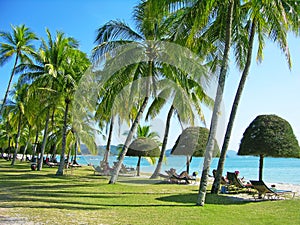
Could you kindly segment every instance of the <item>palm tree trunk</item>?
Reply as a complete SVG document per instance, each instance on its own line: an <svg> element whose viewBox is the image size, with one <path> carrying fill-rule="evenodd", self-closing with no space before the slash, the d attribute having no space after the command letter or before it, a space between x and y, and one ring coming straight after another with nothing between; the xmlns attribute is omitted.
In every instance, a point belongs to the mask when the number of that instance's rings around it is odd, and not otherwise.
<svg viewBox="0 0 300 225"><path fill-rule="evenodd" d="M42 170L43 162L43 158L45 150L47 140L48 136L48 126L50 118L50 113L48 109L47 113L45 126L44 131L42 146L41 150L41 154L40 159L38 164L38 168L36 169L41 170Z"/></svg>
<svg viewBox="0 0 300 225"><path fill-rule="evenodd" d="M66 106L65 105L64 122L63 126L62 143L62 150L60 158L60 162L59 167L56 173L57 176L61 176L63 175L64 163L65 154L66 146L67 124L67 118L68 114L69 106L70 101L69 100L65 100Z"/></svg>
<svg viewBox="0 0 300 225"><path fill-rule="evenodd" d="M52 146L50 147L53 147L52 157L50 158L55 159L56 159L56 155L57 145L55 144Z"/></svg>
<svg viewBox="0 0 300 225"><path fill-rule="evenodd" d="M145 97L141 107L132 125L128 135L124 144L121 152L119 158L119 160L114 170L110 180L109 183L110 184L115 184L117 180L119 172L123 163L124 159L128 149L130 143L137 127L139 123L145 109L147 105L149 98L150 97Z"/></svg>
<svg viewBox="0 0 300 225"><path fill-rule="evenodd" d="M11 137L9 137L8 140L8 160L12 159L11 158L10 153L11 155Z"/></svg>
<svg viewBox="0 0 300 225"><path fill-rule="evenodd" d="M31 129L31 125L29 128L27 140L25 147L23 152L21 161L23 161L25 157L25 155L27 151L28 146L30 141Z"/></svg>
<svg viewBox="0 0 300 225"><path fill-rule="evenodd" d="M224 53L220 72L218 84L217 92L215 100L213 113L211 121L210 131L206 149L203 167L201 179L197 201L196 205L204 206L208 181L208 176L211 162L213 154L214 144L217 128L221 105L225 83L228 66L229 56L231 43L232 23L233 15L234 1L230 0L229 2L227 15L227 19L226 36Z"/></svg>
<svg viewBox="0 0 300 225"><path fill-rule="evenodd" d="M33 148L32 157L32 162L34 160L36 153L37 145L38 141L38 137L39 133L38 128L37 128L35 140Z"/></svg>
<svg viewBox="0 0 300 225"><path fill-rule="evenodd" d="M17 154L19 150L19 143L21 131L22 117L22 113L20 110L20 116L18 126L18 130L16 140L16 144L14 153L13 158L11 164L13 166L14 166L17 156Z"/></svg>
<svg viewBox="0 0 300 225"><path fill-rule="evenodd" d="M72 164L76 163L77 161L77 156L78 146L78 142L76 138L74 149L75 150L74 154L74 158L72 162Z"/></svg>
<svg viewBox="0 0 300 225"><path fill-rule="evenodd" d="M11 84L15 73L16 67L18 60L19 56L19 52L17 52L15 60L14 65L9 81L6 91L1 107L1 111L0 109L1 114L0 115L4 114L3 113L4 108L7 98Z"/></svg>
<svg viewBox="0 0 300 225"><path fill-rule="evenodd" d="M141 156L138 157L137 170L137 176L140 176L140 166L141 160Z"/></svg>
<svg viewBox="0 0 300 225"><path fill-rule="evenodd" d="M109 134L106 146L106 149L103 160L104 162L108 162L109 157L110 149L111 142L113 129L114 123L114 116L112 116L111 119L110 125Z"/></svg>
<svg viewBox="0 0 300 225"><path fill-rule="evenodd" d="M119 157L119 160L116 166L110 179L109 184L115 184L117 180L119 172L123 163L124 159L133 136L139 124L140 120L147 105L149 100L150 92L150 81L147 81L146 91L146 95L134 121L129 132ZM150 79L152 77L153 73L154 62L153 61L149 61L148 64L149 68L148 73L148 79Z"/></svg>
<svg viewBox="0 0 300 225"><path fill-rule="evenodd" d="M186 166L186 171L189 175L190 166L190 163L192 159L192 156L187 155L186 158L187 162L186 163L187 168Z"/></svg>
<svg viewBox="0 0 300 225"><path fill-rule="evenodd" d="M162 165L163 160L165 156L165 154L168 138L169 131L171 118L173 114L174 110L173 104L168 113L167 117L165 130L164 137L162 145L162 147L160 155L156 168L154 172L150 178L151 179L157 178L159 173L160 173Z"/></svg>
<svg viewBox="0 0 300 225"><path fill-rule="evenodd" d="M252 23L250 35L249 40L249 44L246 64L242 74L238 88L235 97L232 107L230 116L225 135L221 152L218 164L216 176L212 187L211 193L217 194L220 188L220 185L224 166L229 143L233 126L241 96L248 76L252 58L252 52L254 40L256 23L254 20Z"/></svg>
<svg viewBox="0 0 300 225"><path fill-rule="evenodd" d="M68 170L69 166L69 165L71 153L72 150L70 148L67 155L66 164L65 166Z"/></svg>
<svg viewBox="0 0 300 225"><path fill-rule="evenodd" d="M262 154L260 155L259 170L259 181L262 181L263 179L263 167L264 161L263 163L264 159L264 155Z"/></svg>

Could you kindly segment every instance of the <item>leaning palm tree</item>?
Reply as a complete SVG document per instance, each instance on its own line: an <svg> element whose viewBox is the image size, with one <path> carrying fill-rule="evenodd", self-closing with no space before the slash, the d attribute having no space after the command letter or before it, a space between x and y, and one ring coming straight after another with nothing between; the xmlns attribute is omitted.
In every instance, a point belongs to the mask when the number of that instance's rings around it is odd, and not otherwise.
<svg viewBox="0 0 300 225"><path fill-rule="evenodd" d="M204 54L215 59L211 65L213 70L217 68L219 72L218 79L218 85L210 126L210 133L207 144L201 179L199 189L199 193L197 201L197 205L204 206L206 193L208 182L208 175L213 154L215 136L216 136L219 117L221 109L221 105L229 61L229 56L231 45L233 26L233 19L239 16L233 14L238 12L240 1L236 0L220 1L221 0L203 1L192 1L179 1L170 1L172 6L178 6L179 8L177 16L180 18L175 21L179 21L179 25L175 30L174 36L180 39L182 35L184 40L186 40L185 44L189 47L194 48L198 51L201 50L206 50ZM207 49L212 50L212 53L208 53Z"/></svg>
<svg viewBox="0 0 300 225"><path fill-rule="evenodd" d="M168 138L170 123L172 115L176 114L180 122L182 123L194 125L196 118L200 117L201 122L205 123L204 115L202 111L201 104L202 103L208 107L212 107L213 102L211 98L207 96L201 84L200 78L206 77L200 75L200 73L198 77L191 77L183 74L183 72L178 69L174 68L172 72L172 76L168 76L168 79L175 81L168 85L162 85L163 88L158 95L158 97L154 100L149 108L146 118L156 116L160 112L162 108L167 102L167 101L172 99L171 105L167 115L166 124L162 147L161 153L155 170L150 178L156 178L160 172L166 149Z"/></svg>
<svg viewBox="0 0 300 225"><path fill-rule="evenodd" d="M137 25L138 32L136 32L123 22L119 21L111 21L98 29L98 34L96 39L97 45L93 51L93 58L95 63L102 56L106 56L106 67L109 68L114 67L109 64L118 62L115 57L117 56L119 60L129 60L134 56L140 57L139 60L126 65L125 67L113 73L108 82L109 82L108 89L121 90L128 85L133 86L133 82L138 80L144 78L143 84L138 85L138 90L146 90L143 94L142 103L133 122L121 152L118 163L112 176L109 183L115 183L116 181L129 145L149 100L150 94L154 90L155 80L158 75L156 71L158 65L154 62L157 56L157 41L163 39L163 28L159 26L163 16L157 14L157 10L145 6L144 1L136 7L135 6L134 19ZM116 49L120 50L116 56ZM109 58L113 58L114 62L110 61ZM157 5L152 7L159 7ZM132 96L135 94L129 94Z"/></svg>
<svg viewBox="0 0 300 225"><path fill-rule="evenodd" d="M271 41L276 42L285 55L289 66L291 69L291 61L287 39L287 33L289 29L293 30L297 27L299 27L299 4L295 1L286 1L284 0L276 2L272 1L268 2L254 1L244 3L244 15L246 24L240 24L241 32L238 32L239 36L234 37L234 41L237 51L235 55L238 56L237 61L240 62L240 67L243 71L232 107L224 139L216 175L212 189L212 193L218 193L224 166L226 155L237 110L244 87L249 71L251 63L255 34L257 34L258 46L257 59L261 62L263 58L264 38L268 37Z"/></svg>
<svg viewBox="0 0 300 225"><path fill-rule="evenodd" d="M130 142L151 96L155 96L157 88L157 81L167 76L164 72L164 68L170 65L181 66L189 65L186 71L194 70L192 73L203 72L203 67L196 58L190 51L188 53L177 45L164 42L166 40L170 40L169 37L170 30L164 13L169 7L161 7L160 1L155 0L150 1L144 1L135 8L134 14L134 18L137 24L138 33L134 31L125 24L118 21L111 21L99 29L99 34L97 38L98 45L94 50L94 61L98 60L100 56L104 58L105 65L103 71L107 74L106 83L101 87L106 86L107 90L114 90L118 93L129 87L129 91L125 91L128 95L129 102L139 106L135 119L134 119L121 153L119 161L114 173L110 179L110 183L115 183L120 169ZM131 108L127 109L130 113Z"/></svg>
<svg viewBox="0 0 300 225"><path fill-rule="evenodd" d="M34 51L34 46L30 43L34 40L38 40L36 36L29 28L24 25L19 26L12 26L13 31L12 33L0 31L0 37L5 41L0 43L0 67L15 55L15 59L13 68L10 77L4 98L1 107L0 111L0 115L2 115L4 106L6 102L12 81L15 74L16 67L19 61L23 62L27 61L31 62L30 56Z"/></svg>

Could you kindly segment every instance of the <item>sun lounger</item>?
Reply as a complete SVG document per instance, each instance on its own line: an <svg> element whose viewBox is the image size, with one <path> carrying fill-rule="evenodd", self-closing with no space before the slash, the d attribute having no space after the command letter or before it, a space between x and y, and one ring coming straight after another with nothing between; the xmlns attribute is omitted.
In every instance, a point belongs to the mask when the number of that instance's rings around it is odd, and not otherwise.
<svg viewBox="0 0 300 225"><path fill-rule="evenodd" d="M133 167L128 167L123 164L122 164L120 169L119 171L119 175L124 176L135 176L136 174L136 169L132 168ZM117 166L117 162L114 162L114 165L112 169L113 169L114 171Z"/></svg>
<svg viewBox="0 0 300 225"><path fill-rule="evenodd" d="M196 179L197 178L189 176L186 171L184 171L180 174L177 174L175 169L171 168L172 169L168 170L165 171L169 177L170 178L168 178L171 183L182 183L182 181L187 184L190 184L190 181L194 181L195 183Z"/></svg>
<svg viewBox="0 0 300 225"><path fill-rule="evenodd" d="M293 199L296 193L290 190L278 190L274 188L270 188L262 181L258 181L250 180L250 181L253 186L257 191L257 193L254 193L253 196L256 199L264 199L266 198L272 200L283 198L284 198L288 195L291 195Z"/></svg>
<svg viewBox="0 0 300 225"><path fill-rule="evenodd" d="M252 184L250 183L245 183L239 178L238 178L236 173L234 172L227 172L227 178L228 182L227 187L228 190L240 191L244 189L246 189L247 192L251 192L251 188L253 188Z"/></svg>
<svg viewBox="0 0 300 225"><path fill-rule="evenodd" d="M93 164L92 166L94 170L94 175L107 176L111 175L112 170L104 170L99 166L95 167Z"/></svg>
<svg viewBox="0 0 300 225"><path fill-rule="evenodd" d="M49 162L45 162L46 165L50 167L58 166L58 163L56 163L48 161Z"/></svg>

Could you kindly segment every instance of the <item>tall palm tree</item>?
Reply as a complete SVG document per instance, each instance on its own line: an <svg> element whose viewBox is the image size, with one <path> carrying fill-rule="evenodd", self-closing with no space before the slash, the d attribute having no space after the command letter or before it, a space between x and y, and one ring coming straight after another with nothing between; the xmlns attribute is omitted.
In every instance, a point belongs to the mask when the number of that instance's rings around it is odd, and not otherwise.
<svg viewBox="0 0 300 225"><path fill-rule="evenodd" d="M239 7L241 1L237 0L219 1L221 0L203 1L198 0L196 1L190 0L192 1L168 1L173 7L171 8L179 7L177 16L180 18L176 20L178 25L174 32L174 37L185 40L185 45L203 54L212 59L211 64L212 70L218 69L219 73L218 78L218 86L210 126L210 132L207 144L201 179L197 201L197 205L204 206L206 193L208 182L208 175L213 154L214 144L220 112L228 66L233 27L233 18L239 18L233 15Z"/></svg>
<svg viewBox="0 0 300 225"><path fill-rule="evenodd" d="M132 82L140 79L144 77L145 79L144 87L139 87L139 90L144 89L145 91L142 103L134 120L122 149L117 165L109 183L116 183L117 178L130 143L144 111L147 105L152 90L153 90L155 78L157 75L156 70L157 66L155 62L156 54L156 40L162 40L163 34L162 28L159 28L160 22L164 17L158 14L157 15L158 10L153 10L153 7L159 8L159 5L150 5L152 6L147 8L144 1L135 8L134 15L134 19L137 25L138 32L136 32L123 22L117 21L111 21L98 29L98 34L96 39L97 45L93 51L94 63L98 60L100 56L106 56L106 67L110 64L109 58L113 57L115 64L117 61L115 53L118 47L121 51L117 52L119 60L128 60L128 56L136 56L139 52L139 57L143 56L138 62L134 62L117 71L110 77L109 82L113 85L115 90L121 90L128 85L132 85ZM128 47L131 43L132 48ZM112 86L108 87L112 89Z"/></svg>
<svg viewBox="0 0 300 225"><path fill-rule="evenodd" d="M219 77L218 82L218 86L215 100L213 112L211 122L210 131L206 149L201 179L197 201L197 205L204 206L208 181L208 177L211 161L213 156L214 142L216 135L219 117L221 109L221 105L225 83L228 68L230 48L231 46L232 30L233 12L235 4L234 0L229 0L227 5L225 5L226 15L225 20L226 28L225 33L226 33L225 37L223 57L221 65ZM225 12L221 12L222 15Z"/></svg>
<svg viewBox="0 0 300 225"><path fill-rule="evenodd" d="M138 33L129 28L127 25L118 21L111 21L99 29L99 34L97 38L98 46L94 48L94 62L101 56L105 58L105 66L104 70L108 75L107 81L109 90L113 89L119 92L126 87L131 87L128 97L129 102L133 102L136 90L144 90L144 94L137 93L143 97L135 101L139 109L129 132L121 153L120 159L116 168L115 172L110 179L110 183L115 183L129 144L131 140L151 95L155 95L157 88L156 82L166 76L162 68L167 67L170 65L182 64L181 59L188 65L187 59L194 60L190 53L188 55L182 54L185 52L178 51L178 45L172 45L163 41L170 40L169 35L170 30L166 18L168 6L162 7L159 0L144 1L135 8L134 15L137 26ZM196 70L203 71L202 65L198 62L193 64ZM124 67L117 69L119 65L124 65Z"/></svg>
<svg viewBox="0 0 300 225"><path fill-rule="evenodd" d="M26 120L25 115L24 117L27 99L28 89L29 85L21 85L19 82L15 87L13 94L14 102L12 102L8 105L6 106L8 109L9 113L8 117L10 117L14 118L15 127L17 128L16 140L15 143L16 143L12 161L10 165L14 166L17 156L18 151L19 153L20 142L20 138L22 130L22 128L24 125L24 119Z"/></svg>
<svg viewBox="0 0 300 225"><path fill-rule="evenodd" d="M31 62L30 56L34 51L34 47L31 42L38 39L34 33L30 29L24 25L18 26L12 26L13 31L12 33L0 31L0 37L5 41L0 43L0 67L5 63L11 58L15 55L15 59L13 68L10 77L4 98L1 106L0 115L4 114L3 113L3 108L6 102L12 81L15 74L16 67L19 60L22 62L28 61Z"/></svg>
<svg viewBox="0 0 300 225"><path fill-rule="evenodd" d="M172 103L169 110L167 115L166 124L162 147L161 153L155 170L151 177L152 178L156 178L160 172L166 149L169 131L171 117L175 112L180 122L187 123L194 125L196 118L200 117L201 122L205 123L204 116L200 104L203 103L207 106L212 107L213 102L212 99L207 96L202 87L200 79L204 77L197 73L198 77L194 77L188 76L178 69L174 68L171 75L171 77L169 73L168 79L173 80L175 82L168 85L162 85L163 88L156 99L154 100L149 108L146 119L150 116L154 117L157 115L168 100L172 99Z"/></svg>
<svg viewBox="0 0 300 225"><path fill-rule="evenodd" d="M63 100L64 98L65 107L64 118L63 123L64 123L63 127L62 140L62 150L60 160L60 164L58 169L55 175L63 175L64 161L66 146L66 140L68 121L69 108L71 107L74 99L74 95L79 83L82 76L89 66L90 64L89 60L86 55L86 54L76 49L67 49L66 60L63 64L63 66L61 69L61 73L58 80L60 85L58 90L62 95Z"/></svg>
<svg viewBox="0 0 300 225"><path fill-rule="evenodd" d="M218 193L220 186L225 160L233 126L241 96L248 76L251 63L255 34L258 34L258 47L257 58L260 62L263 58L264 38L268 37L271 41L278 42L280 48L286 56L289 67L291 68L291 59L287 39L287 33L290 27L293 32L294 27L299 27L299 4L295 1L284 1L268 1L264 2L258 1L252 1L244 3L245 12L244 13L246 24L241 24L241 28L245 30L245 32L239 32L239 34L245 34L245 36L240 36L234 37L234 41L237 46L244 49L236 54L235 55L239 57L236 61L240 62L240 66L243 70L232 107L228 123L218 164L217 172L212 189L212 193Z"/></svg>
<svg viewBox="0 0 300 225"><path fill-rule="evenodd" d="M49 30L46 28L47 40L42 39L42 45L38 52L34 54L35 64L30 63L21 65L19 69L21 71L30 71L23 74L23 80L33 80L33 87L41 92L41 95L45 95L43 99L47 101L44 105L45 121L44 133L41 152L41 159L38 167L39 171L42 167L43 157L48 137L48 128L51 114L54 115L55 110L59 104L65 104L64 121L62 136L62 143L61 162L56 175L62 175L64 166L64 155L66 147L67 127L70 121L68 118L69 108L73 98L74 91L81 77L89 65L89 61L85 54L76 49L78 46L78 42L74 39L69 37L65 37L64 33L58 31L55 38L53 38Z"/></svg>

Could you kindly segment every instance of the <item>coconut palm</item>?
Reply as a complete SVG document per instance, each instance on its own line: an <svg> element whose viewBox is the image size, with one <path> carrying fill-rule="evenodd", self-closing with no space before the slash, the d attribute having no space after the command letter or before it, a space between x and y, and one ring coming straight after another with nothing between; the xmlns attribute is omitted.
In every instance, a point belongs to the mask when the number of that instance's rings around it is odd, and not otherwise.
<svg viewBox="0 0 300 225"><path fill-rule="evenodd" d="M13 144L13 138L15 134L15 131L12 125L12 121L11 123L12 118L10 117L8 117L9 111L7 107L5 107L3 116L1 119L1 125L0 136L0 140L2 148L6 149L10 154L10 149Z"/></svg>
<svg viewBox="0 0 300 225"><path fill-rule="evenodd" d="M160 171L165 153L168 137L170 122L171 118L174 113L176 114L180 122L187 123L194 125L196 117L200 117L201 122L205 123L204 116L200 104L203 103L211 108L213 102L205 93L202 86L199 78L204 78L199 73L197 77L192 77L185 75L178 69L174 68L174 71L172 71L172 76L168 76L168 79L173 80L175 82L168 85L162 85L163 88L149 108L146 119L149 116L153 117L157 115L168 100L172 99L171 96L173 96L173 100L167 115L165 131L164 136L161 153L157 166L151 178L157 177Z"/></svg>
<svg viewBox="0 0 300 225"><path fill-rule="evenodd" d="M14 166L17 156L18 151L19 153L20 143L20 138L22 130L22 128L26 119L24 115L27 101L28 87L30 86L26 85L21 85L19 82L15 87L12 93L14 101L10 102L4 107L7 107L8 113L8 117L12 117L12 124L16 129L17 130L15 144L15 148L11 165Z"/></svg>
<svg viewBox="0 0 300 225"><path fill-rule="evenodd" d="M182 25L177 28L178 36L183 35L183 40L186 40L186 45L193 48L195 45L198 52L199 49L205 50L210 49L214 50L212 55L207 53L207 55L219 60L220 64L216 64L219 68L218 85L210 127L210 133L207 144L205 156L199 189L199 193L197 201L197 205L204 206L207 187L209 169L213 155L214 143L220 113L224 87L228 68L229 56L230 51L233 27L233 18L239 18L232 15L239 7L240 1L235 0L223 1L216 0L212 1L198 1L186 1L183 10L180 11L179 17ZM177 1L180 4L172 3L172 5L182 5L182 1ZM206 46L207 43L211 43L214 47ZM216 65L212 64L214 70ZM212 62L219 62L215 60Z"/></svg>
<svg viewBox="0 0 300 225"><path fill-rule="evenodd" d="M278 2L270 1L260 2L262 1L252 1L244 3L244 15L246 24L240 24L241 30L233 41L236 46L236 51L237 61L240 62L240 66L243 70L239 85L235 97L232 107L224 139L216 175L212 189L212 193L217 193L220 188L221 177L222 177L225 160L231 134L239 103L249 71L251 63L255 35L257 34L258 46L257 59L261 62L263 58L264 41L265 37L269 38L271 41L276 42L285 55L289 66L291 69L291 59L287 39L287 33L289 29L294 30L294 27L299 27L299 6L297 2L283 0Z"/></svg>
<svg viewBox="0 0 300 225"><path fill-rule="evenodd" d="M106 81L108 89L113 89L119 92L127 87L128 98L130 103L139 105L137 115L132 125L126 140L117 166L115 172L111 178L110 183L115 183L129 144L149 99L150 94L155 95L157 88L156 82L166 76L162 68L172 65L187 64L193 60L193 65L201 74L203 71L202 66L199 62L195 63L195 57L188 52L188 56L177 49L184 50L176 45L174 45L162 41L169 40L169 27L164 13L167 11L168 7L163 7L158 0L144 1L135 8L134 14L134 18L137 24L138 33L129 28L127 25L118 21L111 21L99 29L99 34L97 38L98 45L94 50L95 52L94 57L96 62L100 55L105 58L105 66L104 71L108 74ZM125 66L119 69L120 65ZM135 96L140 96L139 99Z"/></svg>
<svg viewBox="0 0 300 225"><path fill-rule="evenodd" d="M160 5L152 5L153 7L145 7L145 2L143 2L136 7L135 6L134 19L137 25L137 32L121 21L111 21L98 29L98 34L96 39L97 45L93 51L93 56L95 63L99 58L101 56L106 56L106 68L110 68L114 67L114 63L118 63L122 59L122 65L133 57L139 57L140 59L125 66L113 74L108 81L111 85L109 87L110 89L121 90L128 85L133 87L133 82L138 80L144 77L144 82L138 84L138 91L144 90L142 103L135 118L122 149L117 165L109 183L115 183L116 181L129 145L148 102L151 93L154 89L154 83L155 79L158 75L156 71L157 66L155 62L157 55L156 49L157 45L157 40L162 40L164 29L160 27L160 22L164 17L156 12L159 10L153 10L154 6L157 9ZM114 62L108 60L113 57ZM132 87L130 90L135 91ZM130 94L130 96L134 96L134 94ZM121 50L116 52L116 49Z"/></svg>
<svg viewBox="0 0 300 225"><path fill-rule="evenodd" d="M4 98L1 107L0 112L2 116L4 106L6 102L12 81L15 74L16 67L19 61L23 62L27 61L31 62L30 56L34 51L34 46L30 43L34 40L38 40L36 36L29 28L24 25L18 26L12 26L13 31L12 33L0 31L0 37L5 41L0 43L0 67L4 64L15 55L15 59L13 68L10 77Z"/></svg>
<svg viewBox="0 0 300 225"><path fill-rule="evenodd" d="M59 168L58 169L56 175L63 175L64 161L66 146L66 140L68 121L69 107L71 107L74 99L74 94L79 83L81 78L88 67L89 67L90 63L86 55L82 52L76 49L67 49L66 60L63 64L62 68L61 73L58 78L59 87L58 91L62 94L62 98L64 99L65 106L64 117L64 121L62 137L62 149Z"/></svg>
<svg viewBox="0 0 300 225"><path fill-rule="evenodd" d="M60 101L59 98L61 98L61 93L58 89L60 84L59 83L59 75L63 73L64 70L63 65L67 58L67 48L75 48L79 45L76 40L72 38L68 38L64 36L64 33L60 32L56 32L56 37L52 37L49 29L46 29L47 39L48 40L42 39L42 43L40 49L33 56L35 63L23 63L17 68L17 72L22 72L21 79L25 82L32 82L32 87L35 91L36 95L38 95L37 100L38 101L44 100L40 104L44 106L39 112L40 115L45 115L45 123L44 128L42 145L41 152L41 159L38 165L38 170L42 170L43 160L43 155L45 151L46 144L48 136L48 129L50 117L51 113L54 114L55 109Z"/></svg>

